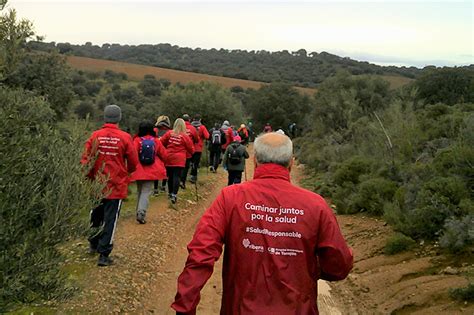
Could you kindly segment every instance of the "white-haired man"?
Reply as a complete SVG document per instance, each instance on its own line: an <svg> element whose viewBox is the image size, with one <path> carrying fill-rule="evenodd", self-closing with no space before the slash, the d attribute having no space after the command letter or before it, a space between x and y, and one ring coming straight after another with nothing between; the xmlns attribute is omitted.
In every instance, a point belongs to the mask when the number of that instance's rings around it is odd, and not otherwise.
<svg viewBox="0 0 474 315"><path fill-rule="evenodd" d="M292 141L285 135L271 132L257 138L254 144L256 170L252 181L226 187L201 218L193 238L188 247L189 255L184 269L178 279L178 288L176 298L172 306L178 314L195 314L200 297L200 291L212 273L215 261L220 257L223 245L225 245L223 268L223 293L221 307L221 314L318 314L317 303L317 279L333 281L345 279L352 267L353 256L342 235L335 217L332 211L321 196L291 184L289 176L293 161Z"/></svg>

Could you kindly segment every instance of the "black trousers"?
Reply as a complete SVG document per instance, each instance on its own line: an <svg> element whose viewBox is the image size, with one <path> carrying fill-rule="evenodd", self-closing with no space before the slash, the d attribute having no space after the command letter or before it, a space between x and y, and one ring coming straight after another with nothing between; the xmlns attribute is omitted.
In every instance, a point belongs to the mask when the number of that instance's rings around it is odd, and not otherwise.
<svg viewBox="0 0 474 315"><path fill-rule="evenodd" d="M168 193L171 194L177 195L177 194L179 190L179 186L181 174L182 170L183 172L183 167L166 167L168 179L167 184L168 182Z"/></svg>
<svg viewBox="0 0 474 315"><path fill-rule="evenodd" d="M193 176L197 176L199 166L202 154L202 152L195 152L192 157L191 170L190 174Z"/></svg>
<svg viewBox="0 0 474 315"><path fill-rule="evenodd" d="M181 182L184 183L186 182L188 172L192 161L192 157L188 159L186 159L186 163L184 168L181 173L180 178Z"/></svg>
<svg viewBox="0 0 474 315"><path fill-rule="evenodd" d="M89 240L91 247L96 248L99 253L106 256L110 254L113 248L113 241L122 203L122 199L102 199L101 204L91 211L90 222L90 233Z"/></svg>
<svg viewBox="0 0 474 315"><path fill-rule="evenodd" d="M220 150L218 151L210 151L210 159L209 163L211 167L212 165L216 171L220 163L220 154L221 154Z"/></svg>
<svg viewBox="0 0 474 315"><path fill-rule="evenodd" d="M235 171L229 170L228 173L228 185L231 185L241 183L242 173L242 171Z"/></svg>

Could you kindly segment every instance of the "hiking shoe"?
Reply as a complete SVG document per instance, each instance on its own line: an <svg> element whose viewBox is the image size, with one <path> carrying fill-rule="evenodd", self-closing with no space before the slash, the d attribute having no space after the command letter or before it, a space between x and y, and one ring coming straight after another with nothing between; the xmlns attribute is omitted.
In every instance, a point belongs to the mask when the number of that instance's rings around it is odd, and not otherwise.
<svg viewBox="0 0 474 315"><path fill-rule="evenodd" d="M159 190L157 189L155 189L153 193L153 196L158 196L159 194Z"/></svg>
<svg viewBox="0 0 474 315"><path fill-rule="evenodd" d="M138 223L143 224L147 223L145 222L147 221L143 218L138 218L136 219Z"/></svg>
<svg viewBox="0 0 474 315"><path fill-rule="evenodd" d="M175 195L171 195L170 199L172 204L176 204L177 200L177 196Z"/></svg>
<svg viewBox="0 0 474 315"><path fill-rule="evenodd" d="M108 266L113 265L113 260L109 257L101 254L99 257L97 266Z"/></svg>
<svg viewBox="0 0 474 315"><path fill-rule="evenodd" d="M193 184L195 184L197 181L197 176L191 176L189 181Z"/></svg>
<svg viewBox="0 0 474 315"><path fill-rule="evenodd" d="M213 166L210 166L209 169L210 172L214 172L215 170Z"/></svg>
<svg viewBox="0 0 474 315"><path fill-rule="evenodd" d="M186 186L184 182L181 182L179 186L181 187L179 188L186 189Z"/></svg>
<svg viewBox="0 0 474 315"><path fill-rule="evenodd" d="M161 192L165 192L166 191L166 187L165 186L161 186L160 190Z"/></svg>

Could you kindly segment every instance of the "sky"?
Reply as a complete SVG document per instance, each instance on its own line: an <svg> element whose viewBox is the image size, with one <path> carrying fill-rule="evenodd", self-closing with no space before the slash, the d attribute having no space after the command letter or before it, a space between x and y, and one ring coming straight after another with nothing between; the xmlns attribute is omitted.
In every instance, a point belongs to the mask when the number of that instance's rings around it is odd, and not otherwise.
<svg viewBox="0 0 474 315"><path fill-rule="evenodd" d="M66 42L77 44L88 42L98 45L105 43L134 44L150 44L167 43L184 47L209 49L213 48L278 51L282 50L295 51L303 48L310 52L327 52L354 59L384 65L411 66L422 67L427 65L448 66L474 64L474 1L422 1L381 1L335 0L318 1L222 0L218 1L182 0L167 1L153 0L132 1L128 0L9 0L8 8L16 8L20 17L27 18L33 22L37 34L45 37L45 41Z"/></svg>

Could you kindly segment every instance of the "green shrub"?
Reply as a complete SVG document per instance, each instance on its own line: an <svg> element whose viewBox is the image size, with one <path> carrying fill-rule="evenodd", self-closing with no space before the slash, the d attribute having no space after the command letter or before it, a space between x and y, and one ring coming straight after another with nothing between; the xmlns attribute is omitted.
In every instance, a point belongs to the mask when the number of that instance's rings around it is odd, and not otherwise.
<svg viewBox="0 0 474 315"><path fill-rule="evenodd" d="M74 235L86 231L86 220L82 219L98 199L100 188L85 180L79 160L84 141L84 126L69 126L65 129L61 129L53 123L54 113L47 103L25 91L0 88L0 166L0 249L0 270L0 312L8 307L8 303L29 302L39 298L47 298L60 293L64 277L60 274L58 263L61 258L55 246Z"/></svg>
<svg viewBox="0 0 474 315"><path fill-rule="evenodd" d="M384 250L385 255L393 255L410 249L411 248L415 245L415 241L411 238L405 235L400 233L397 233L387 240Z"/></svg>
<svg viewBox="0 0 474 315"><path fill-rule="evenodd" d="M371 162L366 158L360 156L356 156L349 159L342 163L334 173L333 179L336 185L341 185L347 182L353 183L355 184L359 183L359 177L364 174L368 173L370 170Z"/></svg>
<svg viewBox="0 0 474 315"><path fill-rule="evenodd" d="M473 302L474 300L474 283L469 283L467 287L463 288L459 288L453 289L450 290L450 296L454 299L460 300Z"/></svg>
<svg viewBox="0 0 474 315"><path fill-rule="evenodd" d="M443 233L440 239L440 245L448 250L453 253L459 252L469 247L470 246L474 245L474 214L470 214L458 219L454 218L448 219L444 225Z"/></svg>
<svg viewBox="0 0 474 315"><path fill-rule="evenodd" d="M359 211L366 211L371 214L378 215L382 215L385 203L392 200L397 187L396 183L386 179L382 178L371 178L367 180L360 183L354 203L354 204L351 206Z"/></svg>

